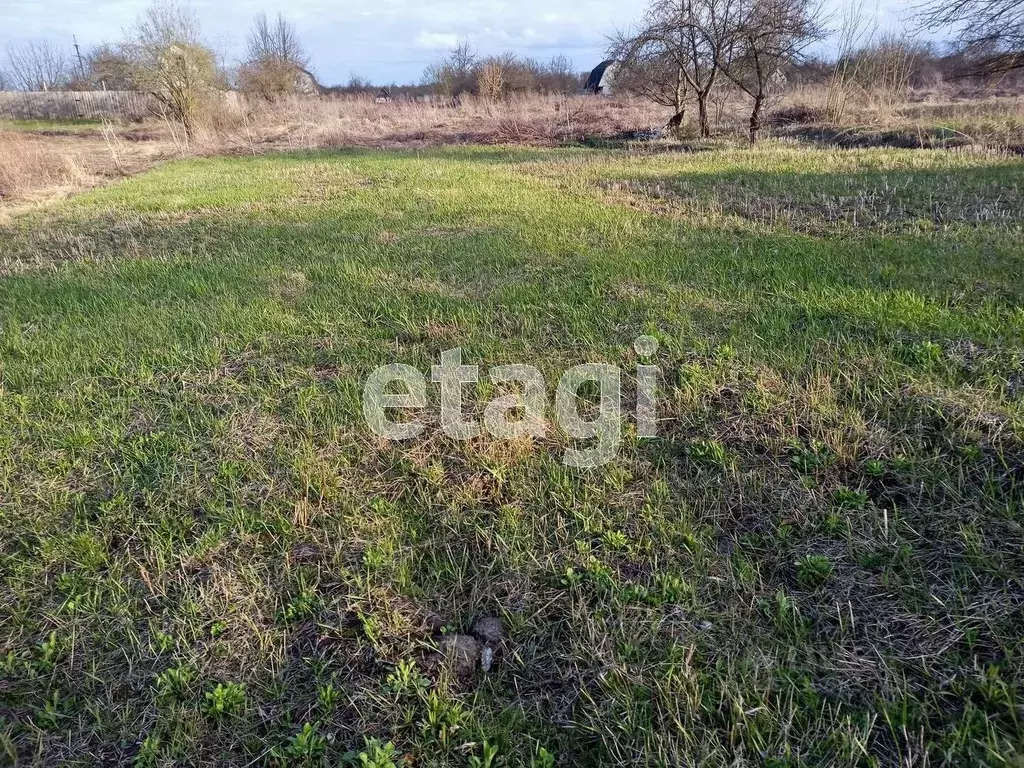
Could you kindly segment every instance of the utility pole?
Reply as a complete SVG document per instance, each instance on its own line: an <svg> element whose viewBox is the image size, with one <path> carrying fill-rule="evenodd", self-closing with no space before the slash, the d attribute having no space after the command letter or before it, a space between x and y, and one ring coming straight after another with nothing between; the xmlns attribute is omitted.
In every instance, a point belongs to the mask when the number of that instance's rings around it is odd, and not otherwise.
<svg viewBox="0 0 1024 768"><path fill-rule="evenodd" d="M73 34L73 41L77 59L79 64L80 74L83 80L85 80L86 76L83 58L80 49L79 45L77 42L77 37Z"/></svg>

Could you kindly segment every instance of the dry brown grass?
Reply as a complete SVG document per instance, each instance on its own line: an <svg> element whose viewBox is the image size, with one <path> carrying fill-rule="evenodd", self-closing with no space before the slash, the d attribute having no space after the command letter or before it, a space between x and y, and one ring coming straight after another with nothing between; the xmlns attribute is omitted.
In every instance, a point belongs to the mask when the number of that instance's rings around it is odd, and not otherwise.
<svg viewBox="0 0 1024 768"><path fill-rule="evenodd" d="M125 140L138 128L97 126L95 130L62 131L58 127L51 131L4 129L0 124L0 217L28 203L74 193L122 176L137 173L164 159L176 156L173 145L160 132L144 135L142 140Z"/></svg>
<svg viewBox="0 0 1024 768"><path fill-rule="evenodd" d="M0 132L0 200L16 197L22 197L40 188L59 187L73 184L82 177L83 173L78 157L73 151L55 152L44 138Z"/></svg>
<svg viewBox="0 0 1024 768"><path fill-rule="evenodd" d="M828 103L828 88L816 85L793 88L782 100L776 114L806 114L810 118L821 116L821 120L809 119L803 122L826 128L825 135L841 146L870 146L874 144L903 147L976 147L981 149L1019 152L1024 145L1024 99L997 91L971 91L944 83L931 88L908 91L903 103L893 104L867 91L853 93L846 102L842 121L834 124L825 119Z"/></svg>
<svg viewBox="0 0 1024 768"><path fill-rule="evenodd" d="M420 147L453 144L512 144L551 145L591 137L606 137L663 126L667 117L663 108L635 99L601 99L577 96L524 96L501 102L464 96L457 104L448 101L376 103L368 98L316 100L297 99L282 103L257 105L248 112L220 122L227 128L209 133L200 141L200 148L258 152L277 148L306 149L348 147Z"/></svg>

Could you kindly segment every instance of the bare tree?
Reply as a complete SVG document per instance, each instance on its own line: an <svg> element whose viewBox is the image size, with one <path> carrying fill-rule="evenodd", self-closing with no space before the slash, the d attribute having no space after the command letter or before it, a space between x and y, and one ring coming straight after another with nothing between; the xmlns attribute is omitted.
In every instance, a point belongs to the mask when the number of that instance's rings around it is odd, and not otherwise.
<svg viewBox="0 0 1024 768"><path fill-rule="evenodd" d="M92 86L106 90L135 90L135 85L132 79L132 62L120 51L108 44L100 44L90 50L86 57L86 62L88 78Z"/></svg>
<svg viewBox="0 0 1024 768"><path fill-rule="evenodd" d="M469 43L468 39L464 39L450 51L448 62L457 73L467 74L471 72L476 62L477 56L476 50Z"/></svg>
<svg viewBox="0 0 1024 768"><path fill-rule="evenodd" d="M239 86L242 90L270 100L297 92L310 90L310 85L315 85L315 80L308 70L310 60L294 26L279 13L272 22L263 12L254 18L247 41L247 58L239 70Z"/></svg>
<svg viewBox="0 0 1024 768"><path fill-rule="evenodd" d="M293 24L285 19L279 12L274 21L270 22L265 12L255 16L247 41L248 59L252 61L272 60L306 70L309 65L309 57Z"/></svg>
<svg viewBox="0 0 1024 768"><path fill-rule="evenodd" d="M680 62L666 50L661 43L647 39L641 34L619 33L612 41L608 51L608 56L618 62L615 80L616 89L631 92L662 106L670 107L673 113L667 125L672 128L680 126L684 118L688 91L688 82Z"/></svg>
<svg viewBox="0 0 1024 768"><path fill-rule="evenodd" d="M169 0L155 0L127 33L120 50L130 67L130 78L137 88L151 94L183 128L188 139L194 138L196 128L216 97L216 91L223 85L214 51L204 42L197 18L189 8Z"/></svg>
<svg viewBox="0 0 1024 768"><path fill-rule="evenodd" d="M662 95L692 91L697 104L700 134L706 138L711 133L708 103L719 73L719 64L724 50L730 43L732 30L731 17L734 0L654 0L646 14L640 31L617 50L618 57L629 67L643 62L651 72L660 72L663 81L658 90ZM671 123L676 124L681 121L683 109L680 100L672 96L673 105L677 111Z"/></svg>
<svg viewBox="0 0 1024 768"><path fill-rule="evenodd" d="M448 97L456 97L463 93L472 91L476 86L476 74L477 62L476 53L468 41L464 40L451 50L445 60L428 66L424 73L423 83Z"/></svg>
<svg viewBox="0 0 1024 768"><path fill-rule="evenodd" d="M557 55L550 60L544 69L543 78L546 89L559 93L572 93L579 89L579 75L574 69L571 59L563 55Z"/></svg>
<svg viewBox="0 0 1024 768"><path fill-rule="evenodd" d="M345 90L351 93L370 95L375 89L372 80L363 77L354 73L352 73L346 86Z"/></svg>
<svg viewBox="0 0 1024 768"><path fill-rule="evenodd" d="M58 89L64 86L71 74L70 62L67 53L44 38L29 41L21 45L12 45L7 48L7 68L8 74L15 88L27 91L41 91Z"/></svg>
<svg viewBox="0 0 1024 768"><path fill-rule="evenodd" d="M959 28L957 35L960 51L970 63L971 73L985 75L1000 74L1024 67L1024 0L931 0L919 9L919 21L924 28L931 30Z"/></svg>
<svg viewBox="0 0 1024 768"><path fill-rule="evenodd" d="M10 79L4 69L0 69L0 91L5 91L11 89L11 84Z"/></svg>
<svg viewBox="0 0 1024 768"><path fill-rule="evenodd" d="M770 101L781 93L786 83L785 67L801 59L803 53L810 44L825 37L825 31L821 23L822 15L821 7L813 0L737 0L731 20L728 45L723 48L719 63L721 70L733 83L750 96L753 102L749 126L750 142L755 143L762 128L765 110Z"/></svg>

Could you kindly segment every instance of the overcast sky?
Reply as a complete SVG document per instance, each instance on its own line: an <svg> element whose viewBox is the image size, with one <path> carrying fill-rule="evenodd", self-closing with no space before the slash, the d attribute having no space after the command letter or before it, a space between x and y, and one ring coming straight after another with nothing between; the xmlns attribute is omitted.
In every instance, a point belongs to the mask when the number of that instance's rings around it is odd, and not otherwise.
<svg viewBox="0 0 1024 768"><path fill-rule="evenodd" d="M442 55L464 37L481 53L511 52L546 59L560 53L570 57L578 70L588 70L601 60L607 36L619 28L627 27L642 14L648 0L577 0L556 4L548 0L518 0L514 2L486 2L478 0L296 0L277 3L247 0L219 0L212 2L191 2L202 23L205 35L227 53L230 62L240 57L250 19L261 10L273 15L280 10L294 23L313 60L313 69L325 85L346 83L353 74L380 83L418 81L426 65ZM149 0L0 0L0 48L34 37L47 37L70 48L74 34L83 48L104 41L115 41L146 6ZM880 0L879 21L886 27L898 26L910 0ZM852 0L831 0L834 8Z"/></svg>

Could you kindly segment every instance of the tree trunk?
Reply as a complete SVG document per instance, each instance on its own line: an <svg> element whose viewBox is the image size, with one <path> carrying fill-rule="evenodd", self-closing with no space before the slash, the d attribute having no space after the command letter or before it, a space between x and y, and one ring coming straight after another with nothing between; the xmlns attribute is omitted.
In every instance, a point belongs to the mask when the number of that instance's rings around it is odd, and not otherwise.
<svg viewBox="0 0 1024 768"><path fill-rule="evenodd" d="M677 72L677 78L675 92L675 106L676 112L669 121L667 125L667 129L675 129L680 127L685 116L685 103L687 92L686 85L683 72L680 68Z"/></svg>
<svg viewBox="0 0 1024 768"><path fill-rule="evenodd" d="M758 94L754 99L754 103L750 121L750 139L751 145L756 144L759 132L762 126L762 119L761 115L764 102L764 95Z"/></svg>
<svg viewBox="0 0 1024 768"><path fill-rule="evenodd" d="M697 93L699 125L701 138L708 138L711 134L710 122L707 103L708 97L708 93Z"/></svg>

